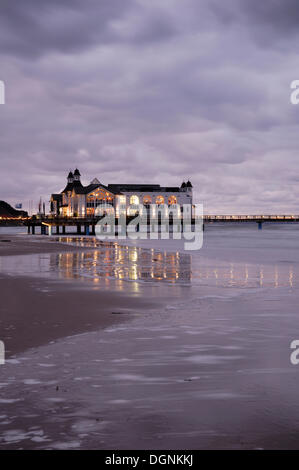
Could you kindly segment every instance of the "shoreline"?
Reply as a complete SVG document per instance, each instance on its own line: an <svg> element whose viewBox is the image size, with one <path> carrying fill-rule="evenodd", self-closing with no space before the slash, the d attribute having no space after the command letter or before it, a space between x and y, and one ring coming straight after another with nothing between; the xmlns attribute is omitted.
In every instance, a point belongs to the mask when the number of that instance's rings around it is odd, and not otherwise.
<svg viewBox="0 0 299 470"><path fill-rule="evenodd" d="M0 280L2 293L0 311L0 338L5 344L6 357L8 358L29 349L41 346L65 337L105 328L113 324L126 321L133 315L150 308L154 302L148 299L138 298L111 290L107 291L100 291L89 288L88 284L62 281L57 281L26 277L14 277L1 275Z"/></svg>
<svg viewBox="0 0 299 470"><path fill-rule="evenodd" d="M105 328L113 324L127 321L131 316L148 309L157 303L150 295L134 296L132 292L124 293L112 288L108 290L96 288L87 282L76 280L41 278L30 276L13 276L3 273L0 274L1 292L0 317L0 338L5 344L6 359L31 348L35 348L65 337ZM45 253L96 251L98 247L93 248L72 246L59 242L56 238L50 241L44 241L36 238L24 240L21 236L8 236L0 235L0 261L2 256L27 255ZM3 239L12 241L3 243Z"/></svg>
<svg viewBox="0 0 299 470"><path fill-rule="evenodd" d="M0 257L5 256L26 255L44 253L69 252L80 251L93 251L98 249L98 247L84 247L69 245L66 243L61 243L57 236L49 237L34 235L35 236L22 234L16 235L11 235L0 235ZM70 238L80 238L84 239L84 237L71 236Z"/></svg>

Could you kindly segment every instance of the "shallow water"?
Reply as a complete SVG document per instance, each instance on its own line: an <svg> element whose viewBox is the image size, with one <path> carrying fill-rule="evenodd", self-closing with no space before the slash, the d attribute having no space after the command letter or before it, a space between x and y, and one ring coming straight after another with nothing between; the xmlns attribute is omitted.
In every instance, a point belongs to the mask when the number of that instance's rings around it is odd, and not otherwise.
<svg viewBox="0 0 299 470"><path fill-rule="evenodd" d="M204 241L202 249L194 251L184 251L184 240L149 240L110 242L99 242L95 237L54 237L52 238L71 245L90 248L98 247L97 251L59 253L11 256L0 258L0 272L16 275L24 275L66 279L71 280L75 279L91 281L96 285L123 289L126 282L141 283L151 282L158 283L184 283L191 286L205 286L249 288L270 287L288 287L294 289L298 286L299 274L299 224L270 224L261 231L257 230L257 224L249 224L245 226L232 224L223 226L208 226L204 234Z"/></svg>
<svg viewBox="0 0 299 470"><path fill-rule="evenodd" d="M24 234L24 236L27 232L27 231L26 227L20 226L0 226L0 235L19 235Z"/></svg>
<svg viewBox="0 0 299 470"><path fill-rule="evenodd" d="M238 228L211 227L206 230L203 250L193 253L183 253L176 243L142 250L138 247L101 246L99 253L71 253L2 258L0 270L12 274L34 273L40 275L82 280L102 288L109 279L109 287L142 285L144 290L153 285L169 300L158 309L132 315L132 321L106 330L69 337L12 358L1 368L0 393L0 446L7 448L186 448L297 448L299 437L299 407L297 390L299 368L290 364L290 342L299 338L298 306L299 246L298 226L274 226L259 232L256 227Z"/></svg>

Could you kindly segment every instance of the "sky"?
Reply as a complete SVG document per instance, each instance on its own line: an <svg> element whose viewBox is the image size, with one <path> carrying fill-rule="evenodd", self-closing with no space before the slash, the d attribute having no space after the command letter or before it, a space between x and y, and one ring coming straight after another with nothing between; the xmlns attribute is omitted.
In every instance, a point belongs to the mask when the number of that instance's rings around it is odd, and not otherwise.
<svg viewBox="0 0 299 470"><path fill-rule="evenodd" d="M0 198L12 204L22 202L25 210L31 200L36 208L40 197L47 202L51 194L64 189L69 169L80 168L83 183L88 184L95 176L103 183L153 183L178 187L189 178L194 186L194 201L203 203L205 214L244 214L299 213L299 107L290 103L290 83L298 78L299 1L295 0L112 0L0 0L0 79L5 82L6 105L0 105L0 145L1 175Z"/></svg>

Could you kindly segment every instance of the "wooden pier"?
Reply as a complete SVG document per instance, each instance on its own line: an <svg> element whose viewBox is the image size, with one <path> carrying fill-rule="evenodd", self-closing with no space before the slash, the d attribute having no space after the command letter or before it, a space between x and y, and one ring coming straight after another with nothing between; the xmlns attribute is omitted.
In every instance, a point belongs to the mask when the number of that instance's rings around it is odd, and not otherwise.
<svg viewBox="0 0 299 470"><path fill-rule="evenodd" d="M74 233L78 235L95 235L95 227L97 223L102 217L94 218L96 217L90 218L56 217L56 218L44 216L40 217L34 217L34 216L23 224L27 227L29 233L36 234L38 230L41 235L56 235L70 233L66 231L66 227L74 227Z"/></svg>

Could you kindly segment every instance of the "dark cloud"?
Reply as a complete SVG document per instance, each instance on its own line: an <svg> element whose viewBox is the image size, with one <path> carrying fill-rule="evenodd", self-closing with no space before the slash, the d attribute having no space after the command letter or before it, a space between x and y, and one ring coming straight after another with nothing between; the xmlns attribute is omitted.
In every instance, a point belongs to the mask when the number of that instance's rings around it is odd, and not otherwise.
<svg viewBox="0 0 299 470"><path fill-rule="evenodd" d="M266 26L274 32L288 35L295 33L298 34L299 6L297 0L270 0L266 1L252 0L246 0L243 2L239 2L245 15L244 20L247 18L247 22L251 22L252 19L255 24Z"/></svg>
<svg viewBox="0 0 299 470"><path fill-rule="evenodd" d="M298 8L294 1L204 0L90 0L38 0L14 1L2 0L0 6L0 78L6 82L7 105L0 107L0 150L2 181L0 198L12 202L47 199L50 193L63 188L66 172L78 165L86 183L96 176L105 183L145 181L179 185L183 179L192 178L197 200L203 200L207 212L219 212L296 211L299 192L297 181L299 162L297 157L299 109L289 103L290 83L296 77L297 55L293 45L288 49L287 45L297 33L296 25Z"/></svg>
<svg viewBox="0 0 299 470"><path fill-rule="evenodd" d="M145 19L141 6L134 0L74 0L31 0L11 2L11 0L2 0L0 8L1 12L0 19L0 51L5 54L15 54L25 58L39 57L50 52L75 53L100 44L121 41L141 43L151 41L158 41L173 34L175 30L173 25L162 11L149 11Z"/></svg>

